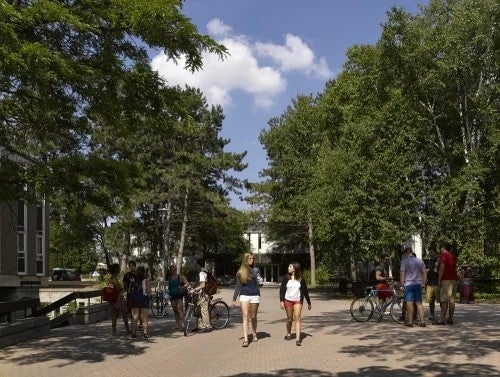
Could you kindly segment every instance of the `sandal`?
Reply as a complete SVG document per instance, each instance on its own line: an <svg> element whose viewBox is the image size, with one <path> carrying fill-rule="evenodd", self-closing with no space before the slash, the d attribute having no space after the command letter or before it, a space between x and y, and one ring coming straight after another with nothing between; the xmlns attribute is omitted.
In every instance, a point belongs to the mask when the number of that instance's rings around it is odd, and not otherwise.
<svg viewBox="0 0 500 377"><path fill-rule="evenodd" d="M287 334L284 339L287 341L291 340L291 335L289 334Z"/></svg>
<svg viewBox="0 0 500 377"><path fill-rule="evenodd" d="M296 341L296 346L301 346L301 341L302 343L301 339L300 339Z"/></svg>
<svg viewBox="0 0 500 377"><path fill-rule="evenodd" d="M426 327L426 323L425 322L421 322L420 325L420 327Z"/></svg>
<svg viewBox="0 0 500 377"><path fill-rule="evenodd" d="M252 337L252 342L258 342L257 334L254 334Z"/></svg>
<svg viewBox="0 0 500 377"><path fill-rule="evenodd" d="M242 346L243 347L248 347L249 343L248 345L248 341L243 341Z"/></svg>
<svg viewBox="0 0 500 377"><path fill-rule="evenodd" d="M405 326L409 327L413 327L413 323L411 323L407 322L406 324L405 322Z"/></svg>

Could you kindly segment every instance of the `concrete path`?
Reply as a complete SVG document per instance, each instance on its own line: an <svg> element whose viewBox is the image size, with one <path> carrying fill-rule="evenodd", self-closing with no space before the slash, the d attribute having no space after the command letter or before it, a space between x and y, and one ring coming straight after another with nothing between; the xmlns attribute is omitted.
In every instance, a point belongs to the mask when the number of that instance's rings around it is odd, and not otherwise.
<svg viewBox="0 0 500 377"><path fill-rule="evenodd" d="M105 377L202 376L251 376L256 377L275 376L348 377L355 376L380 377L384 376L433 377L458 376L500 376L500 304L457 305L456 324L452 326L433 326L408 328L390 321L359 323L353 321L349 313L350 300L337 300L320 293L312 294L312 311L303 311L303 327L304 339L301 347L297 347L294 341L284 341L285 329L284 312L279 308L277 288L263 288L259 315L258 342L242 348L241 314L238 308L232 309L230 325L227 329L185 337L179 332L172 331L173 318L151 319L151 337L148 341L140 337L134 340L123 332L118 337L111 337L111 321L89 326L73 326L52 330L49 336L5 348L0 350L0 377L86 377L101 376ZM222 290L222 298L231 303L232 290Z"/></svg>

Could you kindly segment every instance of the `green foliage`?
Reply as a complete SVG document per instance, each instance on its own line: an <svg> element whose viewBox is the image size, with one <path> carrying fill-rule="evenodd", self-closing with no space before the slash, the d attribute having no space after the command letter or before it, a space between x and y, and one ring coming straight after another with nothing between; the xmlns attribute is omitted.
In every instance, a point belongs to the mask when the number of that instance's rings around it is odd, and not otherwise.
<svg viewBox="0 0 500 377"><path fill-rule="evenodd" d="M344 277L356 263L375 259L382 252L391 252L411 234L421 234L426 248L432 241L455 241L459 255L459 263L468 262L488 276L497 276L500 270L499 234L496 229L500 223L498 174L499 150L497 97L499 90L497 34L491 26L498 24L499 6L495 0L432 0L417 15L411 15L401 9L391 9L378 42L372 46L354 46L349 49L343 71L314 99L298 96L282 116L269 120L269 129L262 132L261 139L270 160L269 168L262 172L268 181L253 187L269 218L268 238L277 242L284 250L304 249L308 243L307 216L311 216L318 259L334 265Z"/></svg>
<svg viewBox="0 0 500 377"><path fill-rule="evenodd" d="M331 272L327 267L320 265L316 270L316 285L322 286L323 285L327 285L332 283L332 276ZM309 270L305 270L302 274L307 283L310 284L311 280L311 271Z"/></svg>
<svg viewBox="0 0 500 377"><path fill-rule="evenodd" d="M243 184L228 173L244 169L244 153L231 153L223 150L229 141L219 136L224 116L220 107L209 109L200 90L167 87L149 65L148 49L161 49L170 60L185 58L187 70L200 70L204 51L224 57L228 50L207 36L200 34L192 21L181 13L182 0L141 0L132 2L119 0L112 2L57 2L53 1L5 2L0 8L0 38L2 42L0 76L0 145L11 152L29 156L33 163L28 169L11 161L0 164L0 174L10 176L10 181L1 183L0 200L16 200L27 184L52 201L51 224L52 265L78 268L81 272L94 271L96 260L96 244L109 266L112 259L130 255L133 246L150 245L152 253L143 259L153 272L158 266L158 251L166 237L170 246L177 246L180 231L178 214L183 210L183 193L189 188L189 221L193 226L187 238L196 247L202 245L206 251L241 250L243 244L232 233L242 235L242 221L230 211L227 196L230 191L239 192ZM171 234L163 234L161 209L170 201L174 209ZM116 226L109 226L110 219L116 220ZM132 234L136 234L136 245L132 240Z"/></svg>

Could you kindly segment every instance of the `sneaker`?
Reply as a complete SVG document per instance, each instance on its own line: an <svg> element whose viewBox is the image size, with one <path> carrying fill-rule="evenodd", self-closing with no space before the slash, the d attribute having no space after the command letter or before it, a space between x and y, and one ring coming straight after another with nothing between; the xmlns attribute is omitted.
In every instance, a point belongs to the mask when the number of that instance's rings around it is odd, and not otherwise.
<svg viewBox="0 0 500 377"><path fill-rule="evenodd" d="M291 340L291 335L289 334L285 336L284 340L288 341Z"/></svg>

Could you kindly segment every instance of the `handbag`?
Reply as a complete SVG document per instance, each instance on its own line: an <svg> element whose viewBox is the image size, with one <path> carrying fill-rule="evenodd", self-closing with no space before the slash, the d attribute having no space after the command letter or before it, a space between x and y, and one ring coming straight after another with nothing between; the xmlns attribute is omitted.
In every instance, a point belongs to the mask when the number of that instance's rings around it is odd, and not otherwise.
<svg viewBox="0 0 500 377"><path fill-rule="evenodd" d="M118 289L112 285L106 286L108 287L103 288L102 294L102 298L104 301L111 302L117 302L119 295L119 289Z"/></svg>

